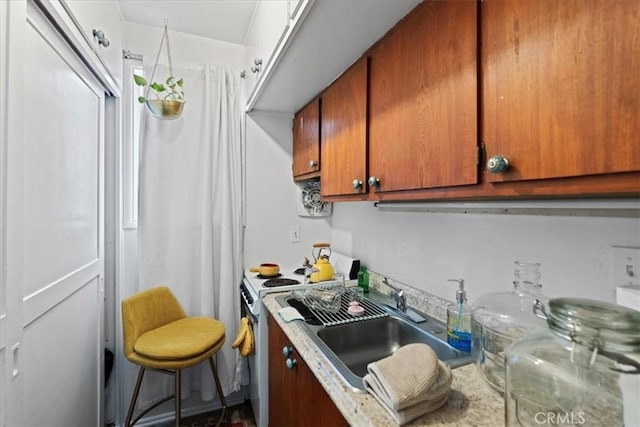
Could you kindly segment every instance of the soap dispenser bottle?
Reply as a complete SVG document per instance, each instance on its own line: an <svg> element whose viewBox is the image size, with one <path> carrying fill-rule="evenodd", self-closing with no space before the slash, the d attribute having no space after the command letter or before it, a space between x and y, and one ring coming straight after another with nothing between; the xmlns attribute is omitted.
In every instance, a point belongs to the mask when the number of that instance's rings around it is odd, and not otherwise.
<svg viewBox="0 0 640 427"><path fill-rule="evenodd" d="M456 302L452 303L447 306L447 341L453 347L459 350L468 352L471 351L471 312L467 305L466 293L464 289L464 280L460 279L450 279L449 282L458 282L459 288L456 292Z"/></svg>

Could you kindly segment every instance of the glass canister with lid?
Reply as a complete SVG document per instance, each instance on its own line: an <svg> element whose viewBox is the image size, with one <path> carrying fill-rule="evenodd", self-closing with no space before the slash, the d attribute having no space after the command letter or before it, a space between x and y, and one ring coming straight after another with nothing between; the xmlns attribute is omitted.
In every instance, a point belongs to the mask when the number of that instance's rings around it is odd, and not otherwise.
<svg viewBox="0 0 640 427"><path fill-rule="evenodd" d="M541 291L540 276L540 263L516 260L515 265L513 288L509 291L488 294L481 297L473 304L474 308L472 312L472 355L482 377L493 387L500 392L504 392L504 358L507 347L515 340L522 338L530 333L545 330L546 326L543 320L537 318L533 312L533 305L536 300L545 301Z"/></svg>
<svg viewBox="0 0 640 427"><path fill-rule="evenodd" d="M541 302L536 303L535 310L539 316L546 319L548 327L546 332L529 336L512 344L507 350L505 361L506 372L505 395L506 425L511 426L547 426L552 425L613 426L634 425L630 418L633 411L637 414L640 370L640 312L629 308L609 303L585 299L559 298L550 300L548 315ZM631 380L631 388L627 387L627 380Z"/></svg>

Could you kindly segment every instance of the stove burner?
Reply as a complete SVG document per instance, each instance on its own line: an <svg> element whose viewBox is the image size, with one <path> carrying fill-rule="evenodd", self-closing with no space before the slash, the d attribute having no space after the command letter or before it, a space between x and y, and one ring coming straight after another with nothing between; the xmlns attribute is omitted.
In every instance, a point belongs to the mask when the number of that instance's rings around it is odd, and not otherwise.
<svg viewBox="0 0 640 427"><path fill-rule="evenodd" d="M270 279L277 278L282 276L282 274L278 273L278 274L271 276L265 276L261 274L256 275L256 278L261 279Z"/></svg>
<svg viewBox="0 0 640 427"><path fill-rule="evenodd" d="M286 286L300 284L300 281L294 279L282 278L273 278L275 279L270 279L264 282L263 286L267 287L271 287Z"/></svg>

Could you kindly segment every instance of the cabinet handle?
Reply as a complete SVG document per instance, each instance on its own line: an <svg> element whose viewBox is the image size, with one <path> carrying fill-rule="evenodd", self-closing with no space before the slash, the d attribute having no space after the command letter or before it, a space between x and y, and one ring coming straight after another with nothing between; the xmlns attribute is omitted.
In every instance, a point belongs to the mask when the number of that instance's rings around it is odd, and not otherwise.
<svg viewBox="0 0 640 427"><path fill-rule="evenodd" d="M502 156L492 156L487 163L487 170L491 173L501 173L505 171L509 168L510 164L508 159Z"/></svg>
<svg viewBox="0 0 640 427"><path fill-rule="evenodd" d="M97 43L104 47L109 47L110 43L108 39L105 36L102 30L99 30L93 29L92 33L93 33L94 38L99 42Z"/></svg>
<svg viewBox="0 0 640 427"><path fill-rule="evenodd" d="M282 353L285 358L289 358L292 353L293 353L293 349L292 348L288 346L284 346L282 352Z"/></svg>
<svg viewBox="0 0 640 427"><path fill-rule="evenodd" d="M286 365L287 369L292 370L297 364L297 360L295 359L288 358L286 361Z"/></svg>
<svg viewBox="0 0 640 427"><path fill-rule="evenodd" d="M316 168L317 166L317 162L315 160L311 160L309 163L309 166L312 168Z"/></svg>
<svg viewBox="0 0 640 427"><path fill-rule="evenodd" d="M261 71L262 64L263 62L261 58L255 58L254 61L254 66L251 67L251 71L254 73L257 73Z"/></svg>
<svg viewBox="0 0 640 427"><path fill-rule="evenodd" d="M371 187L379 187L380 183L380 179L374 176L370 176L368 180L368 185Z"/></svg>
<svg viewBox="0 0 640 427"><path fill-rule="evenodd" d="M355 179L352 181L352 185L353 189L358 190L362 188L362 184L364 184L359 179Z"/></svg>

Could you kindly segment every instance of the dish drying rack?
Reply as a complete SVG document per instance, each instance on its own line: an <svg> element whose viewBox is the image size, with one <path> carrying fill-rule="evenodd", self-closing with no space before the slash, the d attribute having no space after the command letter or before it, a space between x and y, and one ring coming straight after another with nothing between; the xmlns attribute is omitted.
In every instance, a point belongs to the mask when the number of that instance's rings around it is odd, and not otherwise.
<svg viewBox="0 0 640 427"><path fill-rule="evenodd" d="M299 295L295 297L307 306L313 315L321 322L323 326L327 327L350 323L364 321L379 318L387 317L388 313L381 307L377 304L364 298L358 301L359 305L364 308L364 313L357 316L353 315L348 312L349 304L353 299L351 294L348 289L340 286L334 287L327 287L323 289L338 292L340 296L340 307L335 313L314 307L325 303L315 296L307 295L301 298Z"/></svg>

